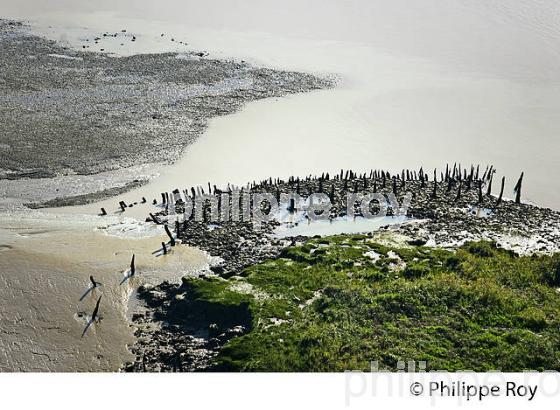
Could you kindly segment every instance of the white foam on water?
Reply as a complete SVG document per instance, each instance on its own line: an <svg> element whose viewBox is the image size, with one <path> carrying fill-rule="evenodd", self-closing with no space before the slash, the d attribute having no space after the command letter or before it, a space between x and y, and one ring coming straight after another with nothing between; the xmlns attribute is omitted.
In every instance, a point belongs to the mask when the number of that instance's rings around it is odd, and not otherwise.
<svg viewBox="0 0 560 410"><path fill-rule="evenodd" d="M152 222L144 222L138 221L132 218L125 218L115 222L98 226L96 229L110 236L122 238L151 238L165 235L165 233L162 226L156 225Z"/></svg>

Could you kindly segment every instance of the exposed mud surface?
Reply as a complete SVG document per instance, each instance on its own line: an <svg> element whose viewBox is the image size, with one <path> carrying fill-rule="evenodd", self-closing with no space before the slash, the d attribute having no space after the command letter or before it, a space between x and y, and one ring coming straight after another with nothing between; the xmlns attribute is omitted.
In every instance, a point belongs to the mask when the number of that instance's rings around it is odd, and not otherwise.
<svg viewBox="0 0 560 410"><path fill-rule="evenodd" d="M74 50L35 35L20 22L0 20L0 124L0 179L43 178L74 174L88 175L151 163L169 163L175 161L181 154L205 129L209 118L234 112L248 101L323 88L331 85L331 81L306 74L253 67L243 62L214 60L201 53L183 53L149 54L118 57L101 53ZM84 183L82 191L71 195L84 195L99 190ZM57 197L65 197L65 190L62 186ZM39 196L36 200L53 200Z"/></svg>

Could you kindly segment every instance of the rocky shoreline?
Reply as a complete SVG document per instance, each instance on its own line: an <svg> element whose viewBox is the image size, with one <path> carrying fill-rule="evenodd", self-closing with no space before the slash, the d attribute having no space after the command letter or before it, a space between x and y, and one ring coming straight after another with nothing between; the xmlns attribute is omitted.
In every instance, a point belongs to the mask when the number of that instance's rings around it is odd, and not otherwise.
<svg viewBox="0 0 560 410"><path fill-rule="evenodd" d="M366 236L382 241L396 243L400 246L427 246L454 249L470 241L489 240L518 254L553 253L560 249L560 212L520 202L522 177L518 181L518 200L508 200L503 197L503 187L498 197L493 192L496 188L494 168L487 167L483 174L479 166L461 170L459 165L442 172L434 171L435 179L428 177L424 170L406 170L394 175L384 171L373 171L366 175L348 171L332 176L328 174L303 178L291 178L287 181L271 179L250 184L242 189L246 192L267 192L278 196L282 193L297 193L305 197L313 193L327 193L333 205L329 216L333 223L346 214L346 194L369 194L375 192L395 195L401 202L407 192L413 195L407 211L408 220L401 224L384 226ZM212 359L227 341L247 331L251 327L250 319L242 312L228 318L214 306L199 306L187 279L180 285L164 284L139 288L138 296L147 308L134 316L138 339L132 350L138 360L123 367L128 371L201 371L214 369ZM221 261L207 272L201 273L202 278L236 281L247 267L278 257L285 248L301 246L308 238L304 236L279 238L272 233L283 223L273 220L262 224L257 230L251 222L195 222L192 215L180 214L186 201L192 201L195 207L195 196L205 191L201 188L162 194L162 211L146 220L169 226L170 240L198 247ZM230 191L233 186L223 191L209 185L210 194L218 196ZM206 201L204 215L210 215L210 204ZM361 209L355 209L356 215L361 216ZM184 192L184 196L177 198L177 192ZM394 210L389 209L388 215L394 215ZM169 212L172 208L180 213Z"/></svg>

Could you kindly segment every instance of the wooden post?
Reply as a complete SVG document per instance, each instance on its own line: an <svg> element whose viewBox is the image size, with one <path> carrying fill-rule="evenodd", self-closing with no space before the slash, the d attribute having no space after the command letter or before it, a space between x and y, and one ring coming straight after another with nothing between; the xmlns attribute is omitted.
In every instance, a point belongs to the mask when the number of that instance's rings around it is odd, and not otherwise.
<svg viewBox="0 0 560 410"><path fill-rule="evenodd" d="M165 255L167 254L167 248L165 243L163 241L161 244L162 246L164 256Z"/></svg>
<svg viewBox="0 0 560 410"><path fill-rule="evenodd" d="M455 202L456 202L461 198L462 188L462 181L459 181L459 185L456 198L455 197Z"/></svg>
<svg viewBox="0 0 560 410"><path fill-rule="evenodd" d="M521 194L522 182L524 174L524 172L522 172L520 177L514 189L515 194L516 192L516 197L515 202L519 204L521 199Z"/></svg>
<svg viewBox="0 0 560 410"><path fill-rule="evenodd" d="M489 182L488 181L488 186L486 194L488 196L492 195L491 194L492 189L493 175L490 175Z"/></svg>
<svg viewBox="0 0 560 410"><path fill-rule="evenodd" d="M467 191L470 190L472 181L473 181L474 172L474 168L471 164L471 169L469 174L468 175L465 179L466 179L466 189Z"/></svg>
<svg viewBox="0 0 560 410"><path fill-rule="evenodd" d="M135 254L133 254L130 266L130 276L134 276L136 272L135 263Z"/></svg>
<svg viewBox="0 0 560 410"><path fill-rule="evenodd" d="M107 213L105 209L105 208L102 207L101 210L101 215L103 216L107 215Z"/></svg>
<svg viewBox="0 0 560 410"><path fill-rule="evenodd" d="M175 240L169 229L167 224L165 224L164 227L166 233L170 239L171 246L175 246Z"/></svg>
<svg viewBox="0 0 560 410"><path fill-rule="evenodd" d="M482 181L477 181L478 187L478 202L479 204L483 202L482 187Z"/></svg>
<svg viewBox="0 0 560 410"><path fill-rule="evenodd" d="M448 182L447 185L447 192L450 192L455 181L454 178L450 177L447 181Z"/></svg>
<svg viewBox="0 0 560 410"><path fill-rule="evenodd" d="M438 170L434 169L433 190L431 197L432 198L434 199L437 198L437 171Z"/></svg>
<svg viewBox="0 0 560 410"><path fill-rule="evenodd" d="M501 186L499 197L496 206L498 206L502 201L503 194L505 183L505 177L506 176L502 177Z"/></svg>
<svg viewBox="0 0 560 410"><path fill-rule="evenodd" d="M289 205L288 210L290 214L293 214L295 210L295 202L294 198L290 198L289 203Z"/></svg>

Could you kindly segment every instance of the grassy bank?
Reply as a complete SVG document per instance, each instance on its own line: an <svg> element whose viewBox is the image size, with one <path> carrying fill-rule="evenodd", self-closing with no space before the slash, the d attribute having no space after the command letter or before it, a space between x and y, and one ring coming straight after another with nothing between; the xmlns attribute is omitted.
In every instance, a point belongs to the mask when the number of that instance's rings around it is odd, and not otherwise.
<svg viewBox="0 0 560 410"><path fill-rule="evenodd" d="M426 360L428 370L469 370L483 371L495 369L506 371L560 369L560 292L560 255L549 256L519 257L488 242L471 243L453 252L420 246L386 246L366 236L354 235L309 240L305 245L286 249L279 259L266 262L246 269L242 276L229 279L191 279L186 282L187 298L199 305L212 306L223 319L229 312L250 326L247 333L228 342L215 360L217 369L240 371L323 371L368 370L372 360L378 361L381 368L395 370L398 360Z"/></svg>

